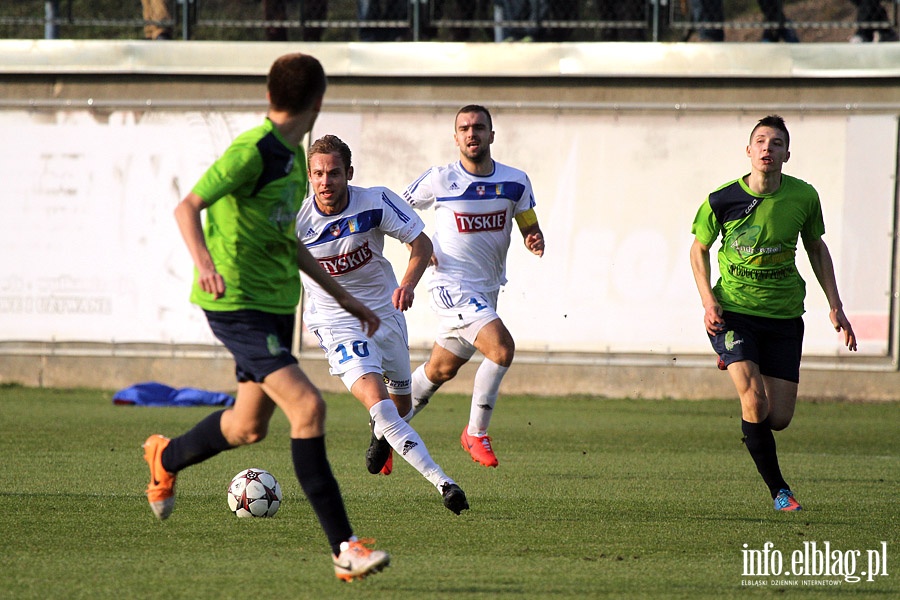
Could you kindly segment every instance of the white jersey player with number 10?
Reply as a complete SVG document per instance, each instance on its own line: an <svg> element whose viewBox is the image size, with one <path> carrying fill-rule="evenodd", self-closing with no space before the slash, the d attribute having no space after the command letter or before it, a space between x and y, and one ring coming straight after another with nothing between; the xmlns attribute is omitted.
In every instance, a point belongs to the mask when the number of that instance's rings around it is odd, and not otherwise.
<svg viewBox="0 0 900 600"><path fill-rule="evenodd" d="M513 359L515 347L513 339L497 313L499 290L506 282L506 262L514 220L522 235L526 248L538 257L543 255L545 242L534 211L535 202L529 177L522 171L492 160L490 148L494 138L490 113L483 106L469 105L457 111L454 127L454 139L459 151L459 160L444 167L432 167L407 187L403 198L415 209L434 208L435 224L433 265L429 287L432 307L439 317L439 328L430 358L412 374L413 414L421 410L440 386L454 377L477 350L485 356L476 373L468 425L461 431L461 444L475 461L489 467L499 465L487 431L499 393L499 386Z"/></svg>
<svg viewBox="0 0 900 600"><path fill-rule="evenodd" d="M391 264L384 256L385 236L393 237L406 244L410 244L424 231L424 223L393 191L382 187L365 188L347 186L348 206L339 214L325 214L316 207L314 195L307 198L298 214L298 236L322 267L346 289L377 314L382 321L398 315L402 312L392 304L392 295L398 284ZM345 310L315 282L302 277L308 300L304 308L304 322L310 330L328 326L358 327L358 320Z"/></svg>
<svg viewBox="0 0 900 600"><path fill-rule="evenodd" d="M373 474L392 472L392 447L438 489L447 508L457 514L468 508L466 496L456 483L435 463L417 432L400 415L412 416L410 386L411 373L406 322L403 312L413 304L414 290L429 262L432 252L432 243L424 231L424 223L397 194L384 187L364 188L348 185L353 173L350 148L336 136L328 135L316 141L308 151L309 180L314 193L303 204L297 216L296 231L298 238L324 270L380 318L381 326L370 339L360 327L358 319L352 316L314 281L303 275L302 280L308 297L303 316L306 327L316 335L329 361L330 369L369 411L372 436L366 455L367 469ZM398 284L392 265L383 255L386 235L410 246L410 258L402 282Z"/></svg>

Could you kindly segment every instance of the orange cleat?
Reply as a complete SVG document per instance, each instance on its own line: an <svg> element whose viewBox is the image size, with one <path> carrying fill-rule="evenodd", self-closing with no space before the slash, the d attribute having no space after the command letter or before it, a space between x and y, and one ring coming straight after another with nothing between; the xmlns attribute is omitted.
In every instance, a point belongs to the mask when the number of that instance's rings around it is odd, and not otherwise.
<svg viewBox="0 0 900 600"><path fill-rule="evenodd" d="M175 503L174 490L177 475L167 472L163 467L161 461L162 452L168 446L170 439L160 435L152 435L143 443L144 459L148 464L150 469L150 482L146 491L147 498L154 515L161 520L168 518L172 512Z"/></svg>
<svg viewBox="0 0 900 600"><path fill-rule="evenodd" d="M369 575L380 572L390 564L390 555L383 551L370 549L365 545L374 543L373 540L353 540L342 542L340 555L333 558L336 578L347 582L363 579Z"/></svg>
<svg viewBox="0 0 900 600"><path fill-rule="evenodd" d="M467 427L463 429L461 436L461 445L471 456L473 460L487 467L497 467L499 463L492 449L490 436L472 436L467 433Z"/></svg>
<svg viewBox="0 0 900 600"><path fill-rule="evenodd" d="M393 456L393 452L391 448L388 457L379 473L385 475L390 475L392 472Z"/></svg>

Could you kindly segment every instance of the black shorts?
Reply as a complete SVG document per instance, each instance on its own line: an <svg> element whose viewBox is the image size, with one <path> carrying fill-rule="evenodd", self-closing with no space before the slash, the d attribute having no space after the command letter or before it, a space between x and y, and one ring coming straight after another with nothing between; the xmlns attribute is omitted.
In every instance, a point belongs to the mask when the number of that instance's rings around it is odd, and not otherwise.
<svg viewBox="0 0 900 600"><path fill-rule="evenodd" d="M726 328L715 336L709 336L712 345L719 357L719 368L724 370L732 363L744 360L752 361L759 366L761 374L772 377L798 383L804 331L803 318L781 319L754 316L726 311L722 314Z"/></svg>
<svg viewBox="0 0 900 600"><path fill-rule="evenodd" d="M261 383L266 376L286 366L299 363L291 351L295 321L295 315L283 315L268 313L256 310L219 311L204 311L211 329L214 334L232 354L236 363L235 374L239 382L251 381Z"/></svg>

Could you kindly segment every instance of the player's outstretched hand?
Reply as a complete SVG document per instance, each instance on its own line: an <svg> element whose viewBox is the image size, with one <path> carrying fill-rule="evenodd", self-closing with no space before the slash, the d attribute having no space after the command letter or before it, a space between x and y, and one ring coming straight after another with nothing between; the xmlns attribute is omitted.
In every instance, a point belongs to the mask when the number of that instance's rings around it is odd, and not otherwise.
<svg viewBox="0 0 900 600"><path fill-rule="evenodd" d="M839 307L831 310L829 316L834 327L837 332L843 331L845 346L851 351L857 351L857 340L855 334L849 321L844 313L843 309Z"/></svg>
<svg viewBox="0 0 900 600"><path fill-rule="evenodd" d="M414 289L409 286L402 285L394 290L392 297L392 302L394 307L402 311L408 310L413 304L415 296Z"/></svg>
<svg viewBox="0 0 900 600"><path fill-rule="evenodd" d="M544 238L541 231L538 231L527 234L525 238L525 244L529 251L538 256L543 256L545 245Z"/></svg>

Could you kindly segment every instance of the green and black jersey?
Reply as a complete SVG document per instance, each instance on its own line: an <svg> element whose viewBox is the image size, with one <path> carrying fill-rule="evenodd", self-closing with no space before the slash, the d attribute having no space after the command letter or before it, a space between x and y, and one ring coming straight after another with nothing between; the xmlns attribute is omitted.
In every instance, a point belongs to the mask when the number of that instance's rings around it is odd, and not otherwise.
<svg viewBox="0 0 900 600"><path fill-rule="evenodd" d="M710 194L697 213L691 230L700 243L711 246L721 232L721 247L718 252L719 280L712 290L724 310L746 314L774 318L796 318L804 313L805 283L796 268L796 255L798 240L813 241L821 238L825 231L820 201L816 189L802 180L783 174L781 185L773 194L754 195L741 178L726 184Z"/></svg>
<svg viewBox="0 0 900 600"><path fill-rule="evenodd" d="M296 216L306 195L308 182L304 151L299 146L291 148L280 135L272 122L266 119L265 123L239 135L221 157L206 172L192 190L208 204L204 231L206 242L217 270L226 282L226 294L217 300L200 288L195 279L190 300L207 311L222 311L253 309L278 314L292 314L300 299L300 280L296 257L297 239L294 229Z"/></svg>

